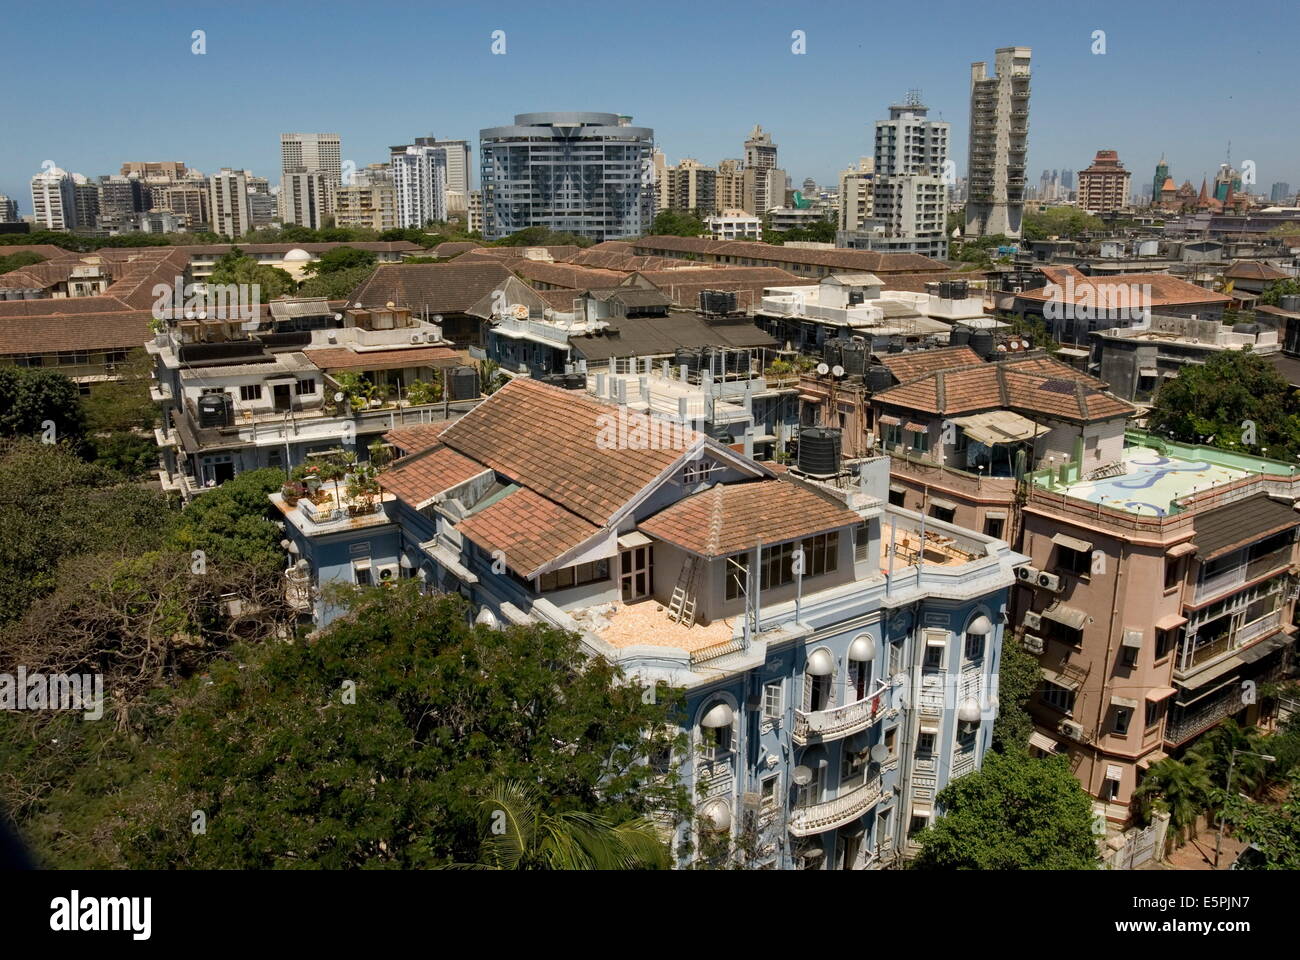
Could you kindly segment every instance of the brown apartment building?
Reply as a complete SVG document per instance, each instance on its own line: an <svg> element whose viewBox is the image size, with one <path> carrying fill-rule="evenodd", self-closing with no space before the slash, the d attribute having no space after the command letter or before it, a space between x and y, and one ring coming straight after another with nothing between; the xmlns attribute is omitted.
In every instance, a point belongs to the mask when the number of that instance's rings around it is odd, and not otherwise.
<svg viewBox="0 0 1300 960"><path fill-rule="evenodd" d="M876 434L891 457L891 503L1008 540L1027 557L1008 611L1015 640L1039 657L1043 679L1029 706L1036 722L1031 746L1041 753L1063 753L1113 829L1129 823L1132 794L1151 763L1180 751L1227 716L1251 724L1270 710L1266 684L1290 670L1295 650L1296 503L1300 482L1290 465L1206 447L1179 445L1126 428L1134 408L1106 392L1106 384L1041 355L979 364L957 348L894 358L897 385L872 395Z"/></svg>

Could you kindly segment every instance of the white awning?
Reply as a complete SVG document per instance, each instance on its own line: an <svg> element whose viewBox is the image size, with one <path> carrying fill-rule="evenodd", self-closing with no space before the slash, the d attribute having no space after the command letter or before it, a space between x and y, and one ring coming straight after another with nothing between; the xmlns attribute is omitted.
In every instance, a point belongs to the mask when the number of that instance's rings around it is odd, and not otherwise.
<svg viewBox="0 0 1300 960"><path fill-rule="evenodd" d="M813 676L828 676L833 674L835 670L834 660L826 649L820 648L813 653L808 659L806 667L806 674Z"/></svg>
<svg viewBox="0 0 1300 960"><path fill-rule="evenodd" d="M968 438L987 445L1028 440L1047 432L1047 429L1020 415L1009 411L997 410L965 417L953 418L953 422L961 427Z"/></svg>
<svg viewBox="0 0 1300 960"><path fill-rule="evenodd" d="M939 733L939 728L931 725L921 725L919 729L921 734L928 734L937 736Z"/></svg>
<svg viewBox="0 0 1300 960"><path fill-rule="evenodd" d="M1111 781L1120 782L1123 778L1123 772L1122 767L1115 765L1108 765L1105 779Z"/></svg>
<svg viewBox="0 0 1300 960"><path fill-rule="evenodd" d="M993 625L990 619L986 616L980 615L967 626L966 631L968 635L986 636L991 633L993 629Z"/></svg>
<svg viewBox="0 0 1300 960"><path fill-rule="evenodd" d="M623 549L629 549L648 545L652 543L652 539L639 531L633 531L618 537L618 546Z"/></svg>
<svg viewBox="0 0 1300 960"><path fill-rule="evenodd" d="M1159 374L1158 369L1154 367L1143 367L1139 369L1139 375L1142 377L1156 378Z"/></svg>
<svg viewBox="0 0 1300 960"><path fill-rule="evenodd" d="M1052 540L1054 544L1074 550L1078 552L1089 553L1092 549L1092 543L1063 534L1058 533L1053 535Z"/></svg>
<svg viewBox="0 0 1300 960"><path fill-rule="evenodd" d="M848 659L857 662L867 662L874 659L876 652L876 646L874 638L868 634L862 634L855 638L848 651Z"/></svg>
<svg viewBox="0 0 1300 960"><path fill-rule="evenodd" d="M700 726L708 728L721 728L730 726L733 721L734 714L731 707L726 702L719 702L706 713L700 721Z"/></svg>
<svg viewBox="0 0 1300 960"><path fill-rule="evenodd" d="M930 634L927 638L927 646L946 648L947 644L947 638L946 633L941 635L935 634Z"/></svg>
<svg viewBox="0 0 1300 960"><path fill-rule="evenodd" d="M1029 745L1048 753L1053 753L1057 751L1060 745L1059 742L1046 735L1035 730L1029 737Z"/></svg>
<svg viewBox="0 0 1300 960"><path fill-rule="evenodd" d="M1128 629L1126 628L1123 635L1122 642L1122 646L1134 649L1142 649L1143 634L1141 630Z"/></svg>
<svg viewBox="0 0 1300 960"><path fill-rule="evenodd" d="M1112 706L1130 709L1136 709L1138 705L1138 699L1129 698L1116 695L1112 695L1110 702Z"/></svg>
<svg viewBox="0 0 1300 960"><path fill-rule="evenodd" d="M1042 616L1048 619L1062 624L1076 630L1082 630L1087 621L1087 615L1085 611L1064 605L1058 601L1052 604L1042 612Z"/></svg>

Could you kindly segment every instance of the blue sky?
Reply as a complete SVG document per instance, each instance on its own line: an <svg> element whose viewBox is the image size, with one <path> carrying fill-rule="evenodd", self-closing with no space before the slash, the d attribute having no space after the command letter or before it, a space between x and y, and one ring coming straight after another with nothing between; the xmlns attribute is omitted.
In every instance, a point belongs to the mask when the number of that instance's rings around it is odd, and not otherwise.
<svg viewBox="0 0 1300 960"><path fill-rule="evenodd" d="M1029 176L1034 183L1044 168L1082 169L1100 147L1116 149L1138 183L1147 182L1163 150L1179 183L1213 173L1232 141L1232 161L1254 160L1263 190L1278 179L1300 189L1300 130L1294 84L1297 7L1281 2L1223 3L931 2L617 2L379 3L289 2L11 4L0 16L7 42L0 66L6 100L0 120L0 189L30 214L29 179L45 160L89 176L116 172L124 160L181 160L205 172L232 165L278 180L278 135L289 130L341 133L344 159L362 165L387 159L387 147L428 133L475 142L480 128L508 123L516 112L589 109L632 114L638 125L650 125L671 163L686 155L708 162L741 155L743 139L755 122L774 132L783 166L797 183L810 176L825 184L869 149L871 125L911 88L919 88L935 116L952 122L957 169L964 172L970 64L1009 44L1033 47ZM190 53L194 29L206 30L207 54ZM506 55L490 53L494 30L506 31ZM791 53L791 32L806 32L807 53ZM1106 54L1092 54L1094 30L1106 31Z"/></svg>

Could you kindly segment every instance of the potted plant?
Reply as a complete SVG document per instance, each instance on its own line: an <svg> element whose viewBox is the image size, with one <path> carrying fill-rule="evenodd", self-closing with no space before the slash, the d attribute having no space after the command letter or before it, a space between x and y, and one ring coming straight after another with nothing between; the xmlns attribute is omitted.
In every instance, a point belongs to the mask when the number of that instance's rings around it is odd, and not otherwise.
<svg viewBox="0 0 1300 960"><path fill-rule="evenodd" d="M372 470L368 467L359 467L351 475L346 489L349 516L361 516L373 512L380 489L378 482Z"/></svg>
<svg viewBox="0 0 1300 960"><path fill-rule="evenodd" d="M289 481L282 486L281 493L286 504L293 507L303 497L307 495L307 488L302 482L296 481Z"/></svg>

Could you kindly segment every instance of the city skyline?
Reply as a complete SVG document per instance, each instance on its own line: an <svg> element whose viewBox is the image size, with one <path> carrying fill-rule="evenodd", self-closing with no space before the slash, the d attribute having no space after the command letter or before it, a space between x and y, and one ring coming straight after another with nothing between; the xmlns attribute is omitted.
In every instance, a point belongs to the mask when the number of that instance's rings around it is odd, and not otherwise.
<svg viewBox="0 0 1300 960"><path fill-rule="evenodd" d="M468 140L476 149L479 131L517 113L540 111L623 111L653 130L670 164L689 156L708 164L741 155L744 138L756 123L771 131L793 183L811 177L826 187L870 148L874 123L910 89L920 89L935 118L953 124L953 158L959 176L965 174L969 67L998 47L1021 44L1035 50L1028 169L1083 169L1098 149L1115 149L1141 184L1164 153L1180 181L1213 175L1232 141L1232 163L1256 162L1255 192L1267 193L1273 181L1300 182L1299 136L1278 116L1271 93L1285 84L1286 42L1281 32L1234 38L1203 29L1212 7L1192 3L1175 19L1114 4L1032 20L940 2L902 11L778 11L740 23L723 10L691 10L697 29L683 37L672 15L652 17L584 2L544 9L408 11L408 28L394 33L347 6L326 5L321 18L305 19L291 8L258 9L259 23L296 34L275 58L259 57L260 39L228 31L228 7L193 4L182 13L115 10L110 18L84 3L84 16L102 16L102 30L76 38L59 72L42 83L41 94L51 102L82 104L75 127L30 99L16 104L0 152L0 189L31 216L30 180L46 160L89 177L116 172L125 160L180 160L208 174L230 166L277 179L280 135L287 130L335 130L343 139L343 161L363 167L386 159L389 144L422 134ZM408 84L409 97L379 97L372 84L320 78L338 36L382 42L386 60L422 57L431 31L444 41L429 80ZM1250 58L1251 71L1233 75L1231 89L1209 72L1187 71L1177 102L1157 92L1149 67L1151 44L1178 49L1185 61L1231 53ZM938 18L951 38L921 60L908 44L879 43L880 35L908 36L918 17ZM761 69L748 83L737 83L732 69L710 56L710 37L722 38L756 51ZM599 43L613 25L632 32L662 61L660 70L629 70L620 46ZM156 53L98 72L88 50L116 38ZM120 106L135 96L166 124L122 124ZM18 75L42 70L35 50L20 46L9 59ZM574 98L575 62L600 91ZM553 56L561 36L585 51L581 61ZM14 11L8 21L15 36L36 25L27 11ZM194 30L204 30L205 54L192 53ZM792 53L793 32L802 30L806 53ZM1105 30L1106 53L1095 54L1097 30ZM1262 15L1281 17L1285 8L1271 3ZM1223 116L1220 127L1206 129L1206 116Z"/></svg>

